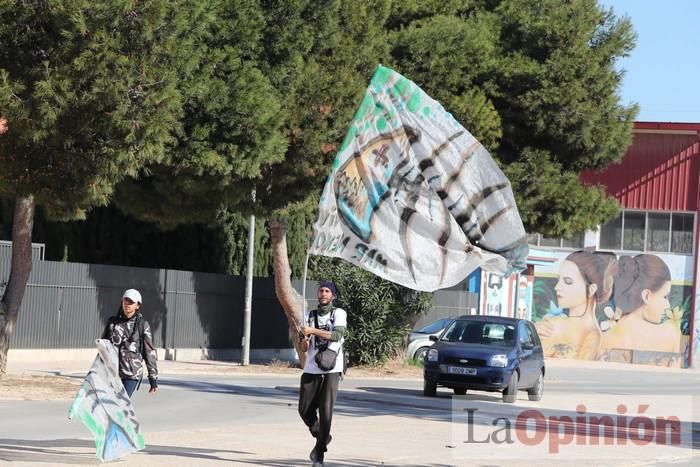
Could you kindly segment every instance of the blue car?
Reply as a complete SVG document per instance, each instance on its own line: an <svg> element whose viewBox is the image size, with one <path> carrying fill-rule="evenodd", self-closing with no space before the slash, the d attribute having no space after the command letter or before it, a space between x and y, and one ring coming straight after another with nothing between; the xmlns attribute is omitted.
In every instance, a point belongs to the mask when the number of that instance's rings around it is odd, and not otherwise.
<svg viewBox="0 0 700 467"><path fill-rule="evenodd" d="M527 320L489 316L463 316L454 320L439 337L431 335L431 340L435 341L427 353L424 362L424 396L434 397L438 386L451 388L458 395L464 395L468 390L497 391L502 392L502 401L510 403L515 402L518 390L527 390L529 400L538 401L542 398L544 384L545 364L541 341L533 324Z"/></svg>

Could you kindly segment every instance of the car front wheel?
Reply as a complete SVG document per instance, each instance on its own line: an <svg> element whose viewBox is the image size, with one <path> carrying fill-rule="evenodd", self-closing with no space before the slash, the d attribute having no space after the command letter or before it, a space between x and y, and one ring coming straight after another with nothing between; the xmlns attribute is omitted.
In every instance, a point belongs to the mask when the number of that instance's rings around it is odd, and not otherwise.
<svg viewBox="0 0 700 467"><path fill-rule="evenodd" d="M508 385L503 391L502 400L507 403L514 403L516 399L517 395L517 391L518 377L517 371L513 371L513 372Z"/></svg>
<svg viewBox="0 0 700 467"><path fill-rule="evenodd" d="M424 380L423 395L427 397L435 397L436 395L437 384L426 380Z"/></svg>
<svg viewBox="0 0 700 467"><path fill-rule="evenodd" d="M540 374L536 383L532 388L528 389L528 399L531 401L540 401L542 397L544 385L543 375L540 371Z"/></svg>

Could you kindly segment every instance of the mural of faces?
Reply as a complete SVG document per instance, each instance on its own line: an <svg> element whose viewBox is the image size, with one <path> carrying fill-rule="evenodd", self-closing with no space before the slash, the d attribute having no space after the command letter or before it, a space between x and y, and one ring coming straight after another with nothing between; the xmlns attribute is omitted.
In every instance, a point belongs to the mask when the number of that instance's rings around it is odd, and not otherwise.
<svg viewBox="0 0 700 467"><path fill-rule="evenodd" d="M645 320L655 323L660 323L666 310L670 309L669 295L671 290L671 281L667 281L658 291L652 291L646 288L642 293L642 299L645 303L642 314Z"/></svg>
<svg viewBox="0 0 700 467"><path fill-rule="evenodd" d="M633 313L637 313L648 322L660 323L665 311L671 307L668 298L671 288L671 275L668 267L658 256L647 254L641 254L634 257L628 256L621 256L617 262L617 268L614 279L615 286L614 295L614 303L623 316Z"/></svg>
<svg viewBox="0 0 700 467"><path fill-rule="evenodd" d="M581 305L585 305L587 300L586 285L585 281L577 265L570 261L563 261L559 270L559 278L555 288L556 296L558 304L561 308L566 308L570 309Z"/></svg>
<svg viewBox="0 0 700 467"><path fill-rule="evenodd" d="M599 358L604 358L607 352L618 350L637 350L678 353L680 348L683 309L690 291L685 288L674 296L673 305L670 300L672 285L669 267L659 256L651 254L627 255L617 257L611 253L587 251L570 253L559 265L557 279L541 279L535 289L535 300L540 308L549 305L550 311L543 316L540 312L536 316L538 329L553 346L565 347L574 352L578 359L584 342L601 341L596 352ZM585 316L589 317L584 320L566 319ZM555 309L551 300L555 300L559 309ZM593 339L597 334L601 338Z"/></svg>

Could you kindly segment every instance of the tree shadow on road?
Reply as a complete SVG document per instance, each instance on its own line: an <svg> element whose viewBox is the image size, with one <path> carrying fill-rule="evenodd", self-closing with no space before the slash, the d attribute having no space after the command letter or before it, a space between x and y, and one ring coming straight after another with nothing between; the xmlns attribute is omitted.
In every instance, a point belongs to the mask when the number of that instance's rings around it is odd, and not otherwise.
<svg viewBox="0 0 700 467"><path fill-rule="evenodd" d="M248 465L257 465L269 467L296 467L302 465L309 465L311 461L305 460L295 460L263 459L249 460L244 460L230 461L235 464ZM324 467L374 467L378 465L377 461L373 461L364 459L347 459L341 462L334 461L327 458L324 463ZM397 464L382 462L381 465L387 467L395 466L408 467L451 467L452 464L433 463L427 464L407 464L403 463Z"/></svg>
<svg viewBox="0 0 700 467"><path fill-rule="evenodd" d="M8 462L36 462L75 465L97 465L101 463L94 455L94 442L88 440L70 439L42 440L0 439L0 460ZM77 452L78 447L82 451L86 448L92 448L93 452Z"/></svg>
<svg viewBox="0 0 700 467"><path fill-rule="evenodd" d="M0 439L0 461L9 462L43 463L59 465L99 465L103 464L95 457L94 448L94 442L89 440L71 439L37 440ZM309 464L309 461L300 459L250 459L256 454L244 451L156 445L148 445L145 450L126 457L120 460L137 462L145 456L172 456L190 458L194 464L199 460L224 462L236 465L256 465L268 467L293 467ZM328 458L324 464L328 467L372 467L378 464L376 462L365 459L346 459L341 462ZM448 464L419 464L424 467L447 467ZM412 467L406 464L395 464L405 467ZM383 463L382 465L391 466L392 464Z"/></svg>
<svg viewBox="0 0 700 467"><path fill-rule="evenodd" d="M387 387L357 387L356 389L370 393L374 393L387 395L406 396L420 398L424 398L422 390L416 389L411 389ZM493 402L501 402L502 397L500 392L480 392L474 393L470 392L464 396L459 397L475 400ZM450 400L453 394L451 390L443 390L438 389L435 398Z"/></svg>
<svg viewBox="0 0 700 467"><path fill-rule="evenodd" d="M95 444L92 440L70 439L38 440L0 439L0 461L76 465L98 465L103 464L95 455ZM135 455L149 455L182 457L194 459L210 460L228 462L233 460L217 456L217 454L230 454L238 456L250 455L253 453L242 451L158 445L146 445L144 450Z"/></svg>

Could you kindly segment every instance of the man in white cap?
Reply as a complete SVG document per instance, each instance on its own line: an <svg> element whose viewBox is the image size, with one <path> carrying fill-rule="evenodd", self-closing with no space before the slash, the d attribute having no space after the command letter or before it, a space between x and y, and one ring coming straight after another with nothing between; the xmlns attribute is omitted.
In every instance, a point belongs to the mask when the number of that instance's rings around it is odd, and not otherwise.
<svg viewBox="0 0 700 467"><path fill-rule="evenodd" d="M145 360L150 386L149 393L155 393L158 387L157 382L158 373L157 366L157 358L150 326L141 313L142 298L140 292L134 289L129 289L124 292L118 313L109 320L102 335L102 339L108 339L117 347L119 358L119 375L130 398L135 390L137 390L143 377L143 364Z"/></svg>

